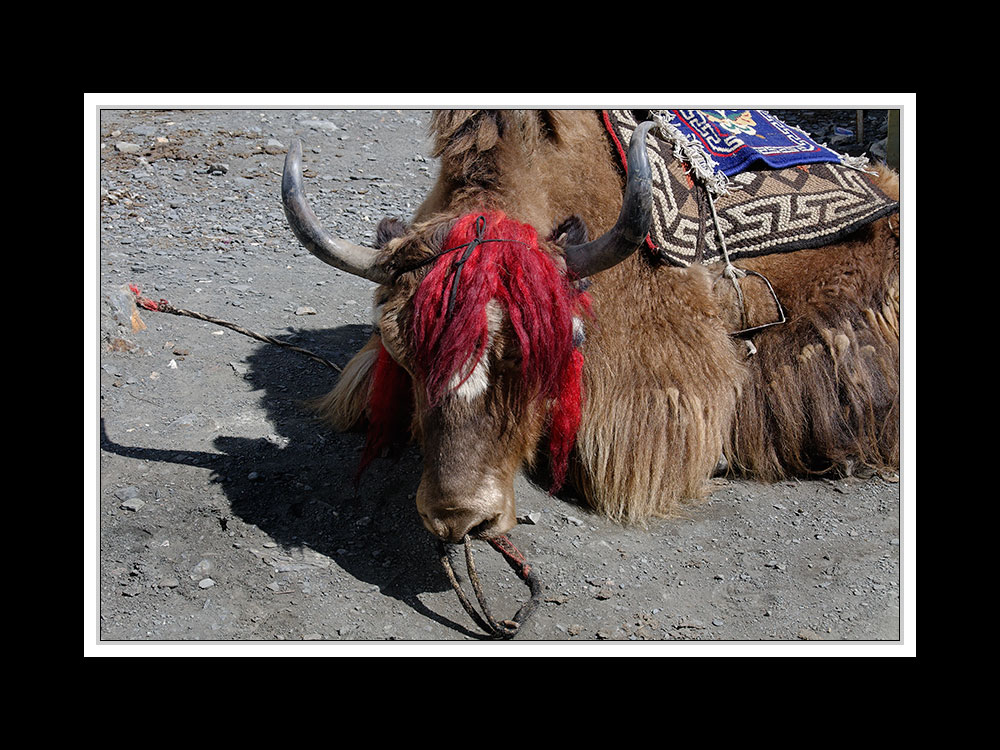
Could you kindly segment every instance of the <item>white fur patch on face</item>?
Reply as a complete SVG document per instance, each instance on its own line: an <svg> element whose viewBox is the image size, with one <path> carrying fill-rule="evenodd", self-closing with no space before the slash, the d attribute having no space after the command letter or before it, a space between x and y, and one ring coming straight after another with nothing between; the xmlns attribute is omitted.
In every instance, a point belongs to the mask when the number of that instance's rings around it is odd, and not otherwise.
<svg viewBox="0 0 1000 750"><path fill-rule="evenodd" d="M572 329L573 343L574 347L579 348L585 342L585 329L583 321L575 315L572 320Z"/></svg>
<svg viewBox="0 0 1000 750"><path fill-rule="evenodd" d="M486 345L478 361L474 362L475 353L453 374L449 382L449 390L459 397L467 401L472 401L486 391L490 381L489 376L489 356L502 321L503 311L499 304L494 300L490 300L486 307L488 338ZM468 374L471 367L472 373Z"/></svg>
<svg viewBox="0 0 1000 750"><path fill-rule="evenodd" d="M449 389L457 396L468 401L472 401L484 392L489 384L488 348L476 364L472 372L463 382L462 379L470 366L474 355L452 376L449 382Z"/></svg>

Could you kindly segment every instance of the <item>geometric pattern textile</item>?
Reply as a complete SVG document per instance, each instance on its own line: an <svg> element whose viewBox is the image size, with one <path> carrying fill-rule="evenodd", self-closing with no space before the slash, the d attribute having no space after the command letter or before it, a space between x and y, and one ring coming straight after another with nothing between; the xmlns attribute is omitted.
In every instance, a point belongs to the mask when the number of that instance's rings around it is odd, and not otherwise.
<svg viewBox="0 0 1000 750"><path fill-rule="evenodd" d="M713 188L715 214L730 260L821 246L835 242L869 222L899 211L899 205L881 192L866 172L837 162L815 162L777 169L746 168L724 179L723 188ZM697 140L685 142L679 151L675 130L654 127L647 137L647 148L653 179L653 223L647 242L648 249L674 265L711 264L724 259L711 211L706 184L712 179L691 179L706 173L691 165L699 159L708 164ZM605 110L602 117L623 170L627 169L625 155L632 133L639 123L652 117L648 110Z"/></svg>

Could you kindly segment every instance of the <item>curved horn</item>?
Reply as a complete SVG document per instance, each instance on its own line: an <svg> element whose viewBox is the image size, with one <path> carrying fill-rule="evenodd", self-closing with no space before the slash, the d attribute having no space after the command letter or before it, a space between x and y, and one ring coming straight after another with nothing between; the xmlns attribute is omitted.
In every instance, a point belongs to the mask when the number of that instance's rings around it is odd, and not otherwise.
<svg viewBox="0 0 1000 750"><path fill-rule="evenodd" d="M590 242L579 245L567 246L565 253L567 270L580 278L592 275L615 265L630 256L645 240L652 222L652 177L645 144L646 135L653 126L654 122L648 121L639 125L634 131L630 142L627 159L627 180L622 208L614 226L602 236Z"/></svg>
<svg viewBox="0 0 1000 750"><path fill-rule="evenodd" d="M366 278L377 283L385 283L389 278L388 274L374 264L375 250L334 237L324 229L305 198L301 167L302 155L301 143L296 139L289 148L285 159L282 180L282 198L285 214L292 230L302 245L318 258L328 264L351 274Z"/></svg>

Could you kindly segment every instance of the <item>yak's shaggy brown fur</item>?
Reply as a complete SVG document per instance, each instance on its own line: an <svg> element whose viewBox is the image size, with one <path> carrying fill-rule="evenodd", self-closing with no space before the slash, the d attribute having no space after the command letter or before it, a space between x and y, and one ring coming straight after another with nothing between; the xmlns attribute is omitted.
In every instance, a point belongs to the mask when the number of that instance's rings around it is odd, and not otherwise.
<svg viewBox="0 0 1000 750"><path fill-rule="evenodd" d="M704 268L654 268L639 255L595 277L591 293L595 319L584 348L586 405L578 441L577 482L591 505L612 518L632 522L673 513L679 500L701 497L706 482L722 454L724 438L733 417L736 400L746 373L740 345L729 337L712 290L711 278Z"/></svg>
<svg viewBox="0 0 1000 750"><path fill-rule="evenodd" d="M454 218L468 210L498 209L514 219L534 226L541 236L546 236L556 225L572 215L580 216L594 237L614 224L621 202L621 178L611 158L611 153L600 119L587 111L439 111L432 117L433 154L441 159L441 172L435 188L416 213L416 221L426 220L436 213L447 212Z"/></svg>
<svg viewBox="0 0 1000 750"><path fill-rule="evenodd" d="M640 251L626 261L592 278L593 317L583 346L585 403L569 478L591 506L612 518L633 522L673 513L681 500L700 496L721 455L733 470L769 480L800 474L898 467L899 369L899 246L896 216L870 224L836 246L743 261L738 265L764 274L773 285L789 319L754 336L757 353L750 357L744 341L730 335L742 321L732 286L719 267L678 268L660 265ZM548 235L568 217L577 214L594 237L613 225L621 205L622 181L597 114L585 112L446 112L433 117L434 154L442 160L439 180L408 229L397 227L382 256L408 262L439 250L442 235L456 218L471 210L495 209ZM363 411L378 336L353 359L323 409L342 429L356 424ZM392 290L378 290L390 313L382 318L398 348L405 348L406 308L420 278L419 274ZM532 414L518 447L518 461L531 446L543 445L540 414ZM747 283L749 317L769 317L775 306ZM883 169L883 190L898 197L894 174ZM550 241L545 249L558 256L559 248ZM406 366L407 352L392 352Z"/></svg>
<svg viewBox="0 0 1000 750"><path fill-rule="evenodd" d="M898 240L891 226L894 217L874 222L834 248L822 248L745 262L744 266L764 273L771 281L787 311L788 323L759 333L755 340L757 347L734 421L727 453L735 469L767 480L834 470L849 474L853 469L882 470L899 466L899 289Z"/></svg>

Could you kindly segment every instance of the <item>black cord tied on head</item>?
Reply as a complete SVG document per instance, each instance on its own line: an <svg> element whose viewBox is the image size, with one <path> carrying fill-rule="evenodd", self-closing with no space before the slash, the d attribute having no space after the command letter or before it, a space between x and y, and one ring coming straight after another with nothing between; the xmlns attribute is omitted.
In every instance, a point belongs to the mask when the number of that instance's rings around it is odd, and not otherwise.
<svg viewBox="0 0 1000 750"><path fill-rule="evenodd" d="M458 285L463 267L475 248L482 244L490 242L515 242L529 248L529 244L518 240L511 240L500 238L484 238L486 220L485 216L479 215L475 222L476 236L467 243L443 250L412 265L399 270L395 274L395 279L404 273L415 270L436 260L446 254L461 249L465 250L460 257L452 263L453 274L446 283L450 283L449 300L447 310L447 317L451 318L456 298Z"/></svg>
<svg viewBox="0 0 1000 750"><path fill-rule="evenodd" d="M454 271L451 281L451 286L447 311L447 318L451 317L456 297L459 281L464 264L469 258L473 250L481 244L490 240L484 239L483 234L485 227L485 217L481 215L475 221L476 236L470 242L465 245L465 251L459 259L453 262L452 267ZM460 246L452 249L455 250L464 246Z"/></svg>

